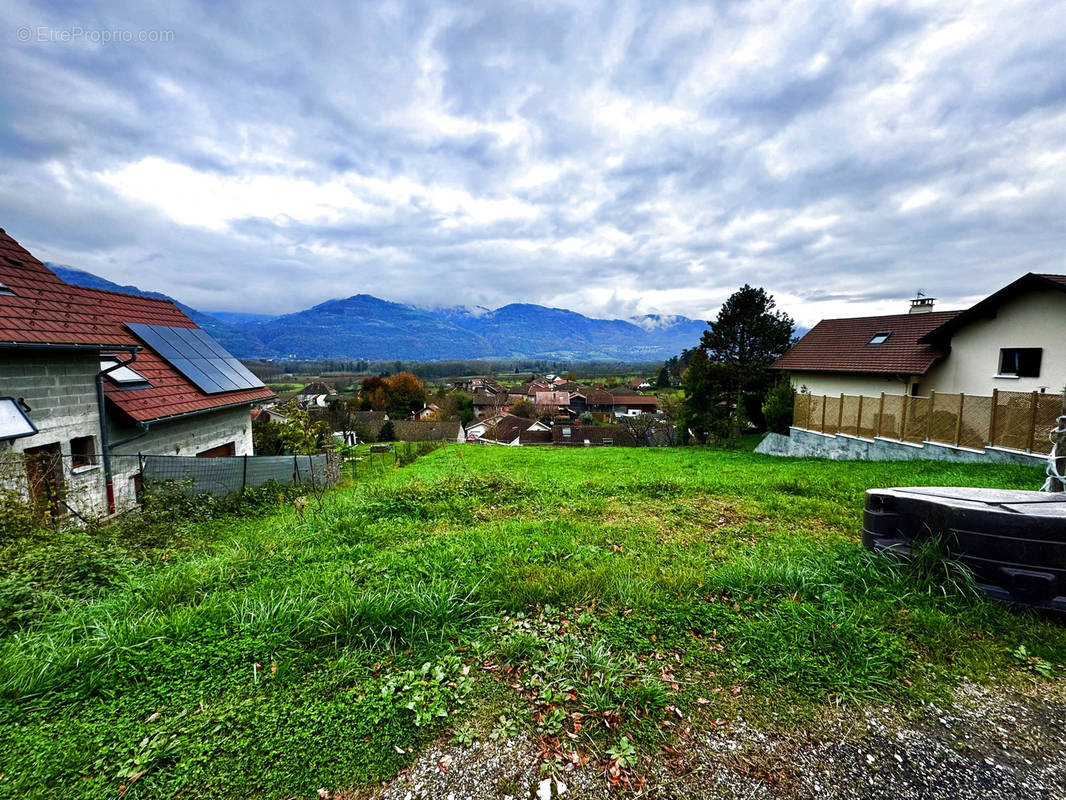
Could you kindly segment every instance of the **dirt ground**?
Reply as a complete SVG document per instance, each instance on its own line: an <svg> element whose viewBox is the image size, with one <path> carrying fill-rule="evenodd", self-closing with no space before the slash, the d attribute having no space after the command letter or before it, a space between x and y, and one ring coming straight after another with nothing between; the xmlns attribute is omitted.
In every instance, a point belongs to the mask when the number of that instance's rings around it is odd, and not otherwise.
<svg viewBox="0 0 1066 800"><path fill-rule="evenodd" d="M592 764L551 778L541 772L538 743L520 736L504 742L477 742L469 747L440 742L423 752L409 770L373 793L331 795L335 800L371 797L375 800L459 800L640 797L647 798L721 798L743 800L884 798L894 800L983 800L1066 800L1066 682L1036 682L1024 688L967 684L958 689L953 703L931 704L902 713L894 708L872 706L857 710L828 709L819 722L789 735L764 731L739 719L693 736L680 754L662 754L641 771L647 782L638 788L618 789Z"/></svg>

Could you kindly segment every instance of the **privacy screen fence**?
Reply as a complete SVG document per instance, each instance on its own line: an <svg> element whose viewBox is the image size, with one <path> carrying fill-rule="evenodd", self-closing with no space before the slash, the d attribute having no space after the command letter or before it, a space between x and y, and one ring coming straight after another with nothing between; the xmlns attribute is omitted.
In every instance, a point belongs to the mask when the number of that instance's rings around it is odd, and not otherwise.
<svg viewBox="0 0 1066 800"><path fill-rule="evenodd" d="M997 391L990 396L932 393L928 396L889 395L871 396L824 396L801 393L795 397L793 424L797 428L830 434L843 434L872 439L878 437L913 443L931 442L979 450L991 446L1043 454L1049 454L1052 446L1051 433L1063 408L1063 395L1034 392Z"/></svg>
<svg viewBox="0 0 1066 800"><path fill-rule="evenodd" d="M140 473L146 486L162 481L176 482L191 494L208 494L223 496L246 489L260 487L270 482L282 484L302 484L320 488L336 482L338 476L336 466L331 464L327 454L291 456L243 456L208 458L193 458L177 456L149 455L139 456L141 469Z"/></svg>

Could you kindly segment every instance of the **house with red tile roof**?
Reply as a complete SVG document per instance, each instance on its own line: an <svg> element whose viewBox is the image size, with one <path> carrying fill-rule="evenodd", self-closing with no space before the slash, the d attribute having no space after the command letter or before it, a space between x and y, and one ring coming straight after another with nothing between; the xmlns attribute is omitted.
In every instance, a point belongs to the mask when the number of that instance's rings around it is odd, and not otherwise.
<svg viewBox="0 0 1066 800"><path fill-rule="evenodd" d="M0 486L20 490L38 505L47 505L51 514L101 517L133 506L140 483L139 454L202 456L243 455L252 453L250 410L254 404L273 398L273 393L169 301L68 285L0 228L0 399L0 445ZM9 422L15 411L32 427L32 433ZM32 458L3 458L10 452Z"/></svg>
<svg viewBox="0 0 1066 800"><path fill-rule="evenodd" d="M827 320L821 321L774 364L775 369L788 371L795 388L805 387L814 395L855 395L955 393L990 396L994 390L1060 392L1066 382L1066 276L1028 273L965 311L933 311L933 298L918 297L907 314Z"/></svg>

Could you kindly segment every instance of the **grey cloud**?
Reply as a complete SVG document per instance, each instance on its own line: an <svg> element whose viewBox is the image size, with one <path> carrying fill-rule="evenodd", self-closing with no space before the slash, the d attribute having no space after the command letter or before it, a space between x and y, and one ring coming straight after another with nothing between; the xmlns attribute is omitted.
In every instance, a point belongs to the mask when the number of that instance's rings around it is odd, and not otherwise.
<svg viewBox="0 0 1066 800"><path fill-rule="evenodd" d="M550 302L597 315L657 312L707 318L732 286L751 281L799 300L786 310L807 325L819 302L862 303L909 297L919 285L949 302L996 289L1026 270L1062 272L1066 121L1066 10L1035 2L1012 7L843 9L829 1L792 4L761 20L754 5L411 3L237 6L116 2L91 14L80 5L6 3L3 18L27 25L174 30L170 43L14 43L12 30L0 53L0 224L41 256L178 296L194 306L278 313L360 291L420 304ZM365 198L373 213L339 206L325 220L307 216L298 197L280 199L276 216L238 209L220 230L201 229L169 218L165 203L125 196L98 176L154 158L236 185L266 175L315 183L377 181L387 188ZM767 42L751 59L736 52L754 33ZM526 173L545 165L560 171L529 184ZM647 294L668 289L681 298L664 305ZM470 197L470 214L448 211ZM952 24L975 27L952 36ZM176 190L160 184L160 199Z"/></svg>

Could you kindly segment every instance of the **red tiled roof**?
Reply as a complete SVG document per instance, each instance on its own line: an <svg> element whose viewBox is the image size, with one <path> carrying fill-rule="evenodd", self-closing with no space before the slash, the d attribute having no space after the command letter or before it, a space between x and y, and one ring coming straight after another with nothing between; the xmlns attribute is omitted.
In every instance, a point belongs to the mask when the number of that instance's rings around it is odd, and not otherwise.
<svg viewBox="0 0 1066 800"><path fill-rule="evenodd" d="M569 404L570 400L570 396L568 392L560 391L538 391L535 395L535 405L565 406Z"/></svg>
<svg viewBox="0 0 1066 800"><path fill-rule="evenodd" d="M114 327L105 320L93 299L76 291L0 229L0 280L13 294L0 294L0 343L82 345L88 346L124 344L124 336L116 334Z"/></svg>
<svg viewBox="0 0 1066 800"><path fill-rule="evenodd" d="M919 339L961 313L957 311L934 312L828 320L821 321L813 328L787 353L776 361L773 368L787 370L920 375L925 374L944 354L942 348L919 344ZM882 345L870 345L870 340L878 333L887 331L892 333Z"/></svg>
<svg viewBox="0 0 1066 800"><path fill-rule="evenodd" d="M138 346L142 347L131 367L146 378L152 386L142 389L122 389L105 379L105 395L117 407L137 422L146 422L180 414L254 402L273 397L273 392L265 387L207 395L137 338L125 326L128 322L193 328L198 327L170 301L73 286L63 281L4 232L0 232L0 281L13 291L12 296L0 295L0 342L69 345L98 345L104 353L117 346ZM123 361L129 356L120 352Z"/></svg>
<svg viewBox="0 0 1066 800"><path fill-rule="evenodd" d="M658 398L654 395L613 395L612 402L616 405L645 406L658 406Z"/></svg>

